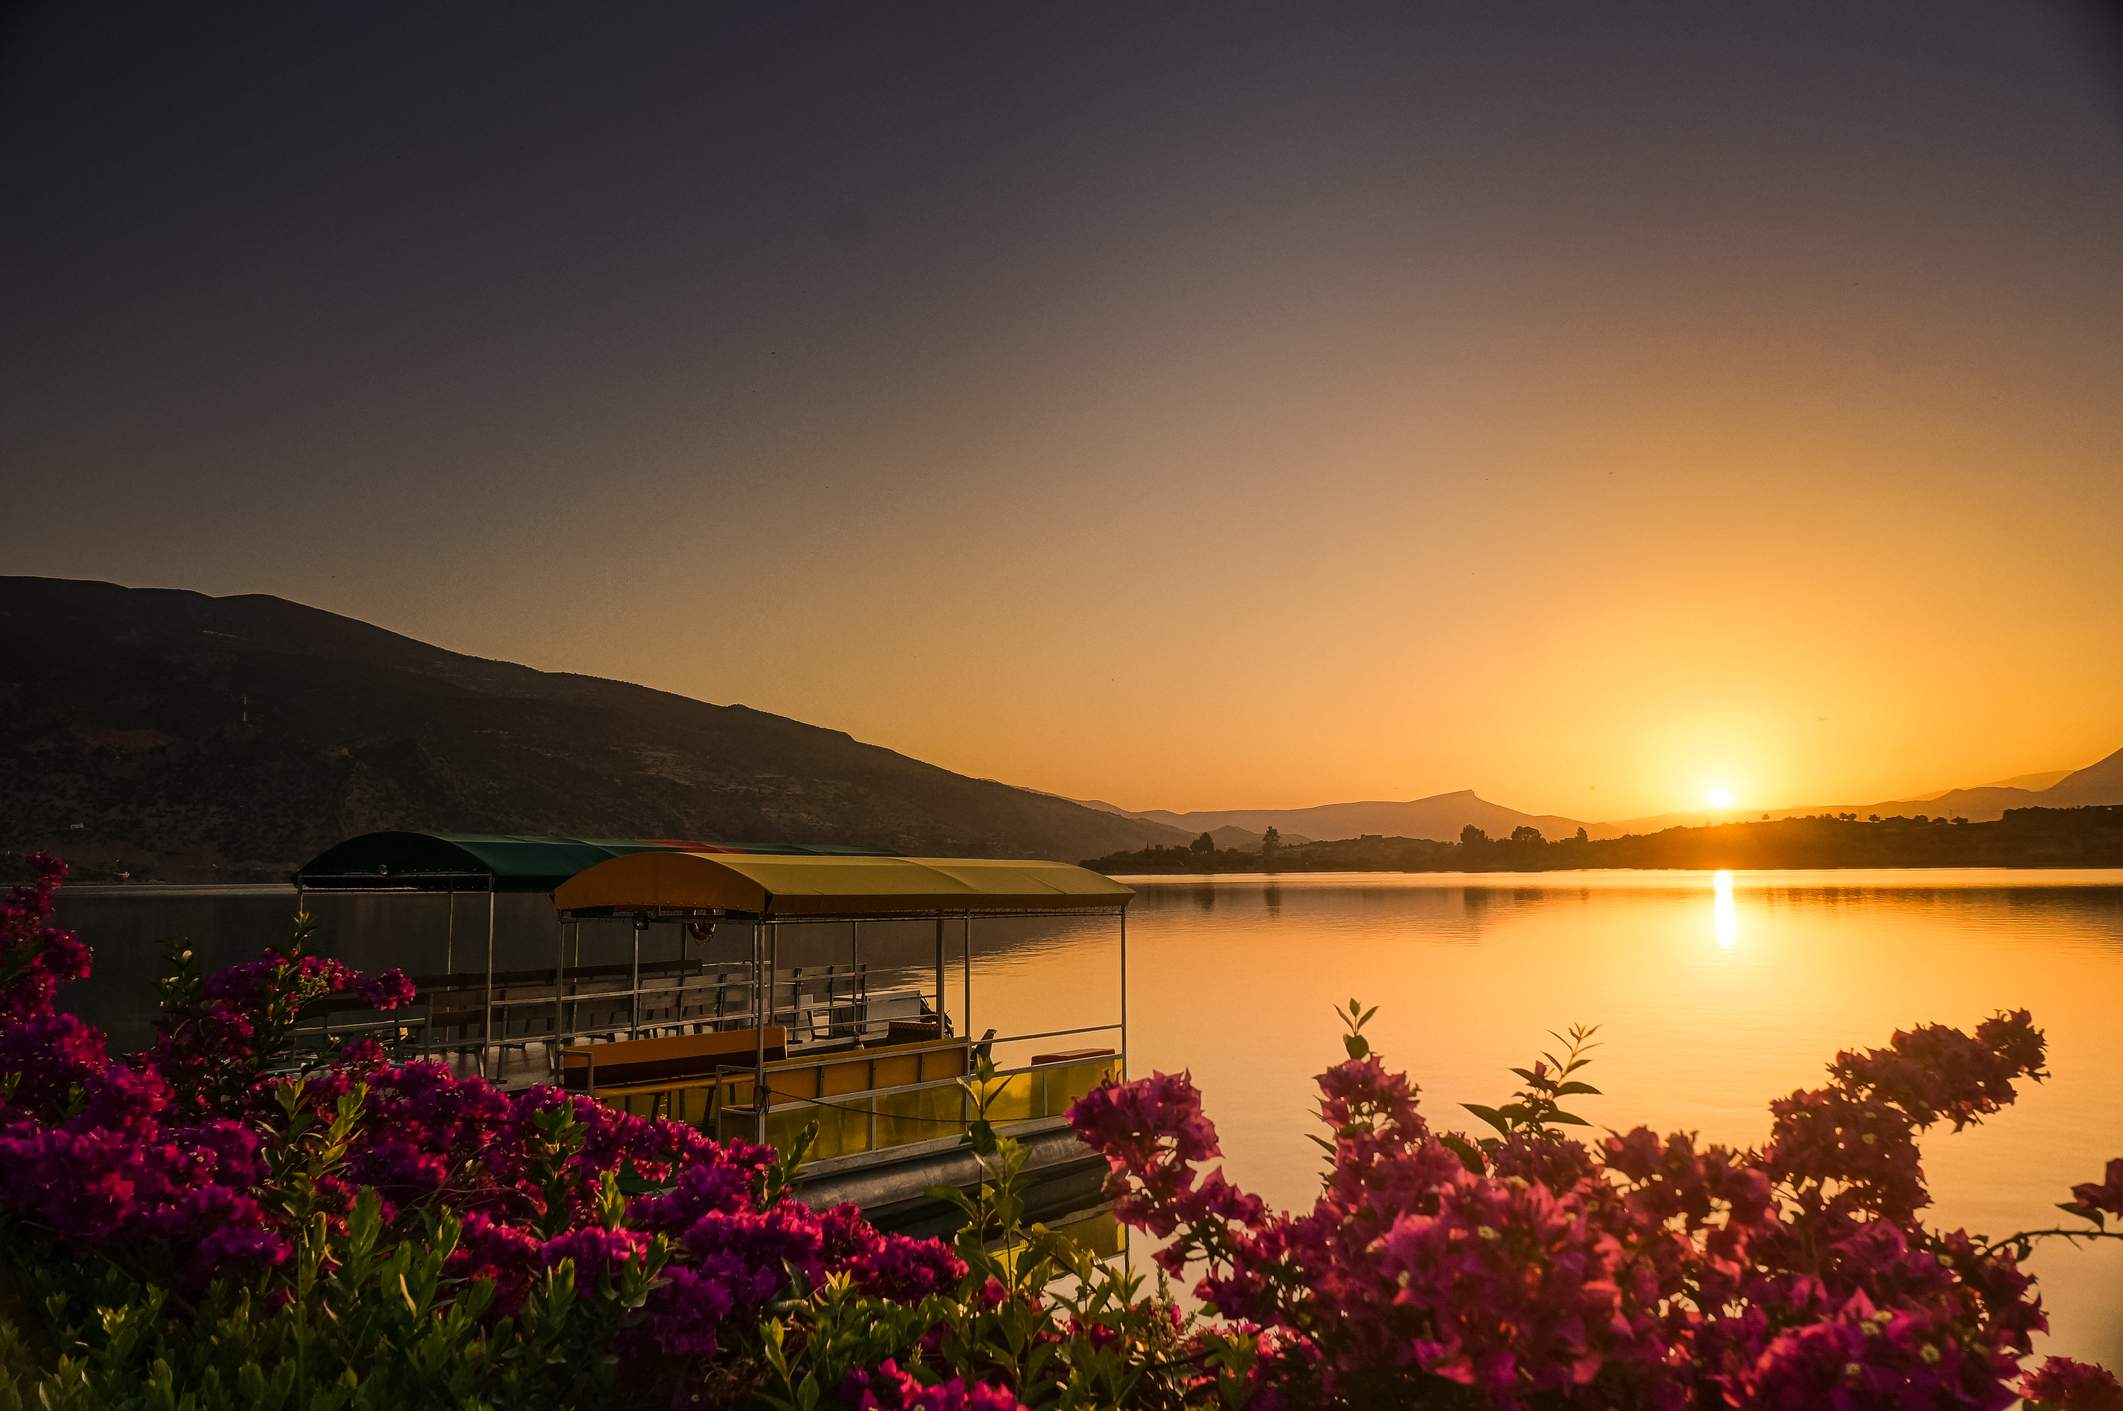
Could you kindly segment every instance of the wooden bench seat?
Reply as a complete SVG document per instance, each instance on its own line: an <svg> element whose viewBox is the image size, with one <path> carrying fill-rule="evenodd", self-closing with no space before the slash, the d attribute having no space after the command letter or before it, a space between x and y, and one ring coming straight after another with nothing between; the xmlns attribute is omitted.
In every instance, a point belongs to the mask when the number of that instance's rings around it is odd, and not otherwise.
<svg viewBox="0 0 2123 1411"><path fill-rule="evenodd" d="M1035 1054L1028 1061L1033 1066L1048 1064L1074 1062L1112 1056L1115 1051L1109 1047L1088 1047Z"/></svg>
<svg viewBox="0 0 2123 1411"><path fill-rule="evenodd" d="M606 1088L672 1082L689 1078L712 1079L717 1067L750 1063L759 1051L759 1030L725 1030L674 1036L596 1043L573 1043L560 1050L561 1086L570 1090L594 1092ZM784 1025L768 1025L764 1032L766 1058L776 1062L787 1057L788 1036Z"/></svg>

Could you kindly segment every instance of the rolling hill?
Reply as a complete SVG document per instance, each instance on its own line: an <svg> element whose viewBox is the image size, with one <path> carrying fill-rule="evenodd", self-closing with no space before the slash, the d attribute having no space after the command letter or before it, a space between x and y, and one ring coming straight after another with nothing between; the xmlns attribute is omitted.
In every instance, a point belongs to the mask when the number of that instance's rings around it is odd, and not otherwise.
<svg viewBox="0 0 2123 1411"><path fill-rule="evenodd" d="M2040 806L2063 807L2123 803L2123 748L2101 760L2069 774L2057 783L2042 791L2038 799Z"/></svg>
<svg viewBox="0 0 2123 1411"><path fill-rule="evenodd" d="M278 877L337 838L374 828L402 828L855 844L911 853L1038 856L1070 860L1116 850L1187 841L1177 830L1000 783L963 776L823 728L735 705L719 706L630 684L463 656L351 619L269 596L223 597L68 580L0 576L0 849L50 848L87 874L191 880Z"/></svg>
<svg viewBox="0 0 2123 1411"><path fill-rule="evenodd" d="M1133 813L1126 816L1175 828L1192 837L1209 830L1221 846L1257 846L1263 830L1273 825L1287 841L1346 839L1368 835L1453 841L1470 822L1493 836L1507 836L1517 826L1532 826L1551 839L1570 835L1581 826L1578 820L1552 815L1529 814L1484 800L1468 789L1405 801L1361 801L1299 808L1178 812L1155 810Z"/></svg>
<svg viewBox="0 0 2123 1411"><path fill-rule="evenodd" d="M1127 811L1104 801L1087 801L1087 806L1178 829L1191 837L1209 830L1220 848L1257 849L1263 829L1274 825L1286 842L1354 839L1362 836L1453 841L1469 822L1496 838L1507 837L1516 826L1532 826L1551 842L1571 835L1582 825L1593 841L1650 834L1677 827L1700 827L1714 820L1701 810L1587 824L1563 816L1530 814L1486 801L1469 789L1402 802L1366 801L1299 808L1178 812L1166 810ZM1946 789L1923 797L1866 804L1813 805L1773 809L1760 816L1778 819L1853 812L1858 815L1960 817L1979 822L1997 820L2010 808L2123 804L2123 749L2081 770L2041 771L1970 788Z"/></svg>
<svg viewBox="0 0 2123 1411"><path fill-rule="evenodd" d="M2123 804L2123 749L2083 769L2043 771L1979 786L1943 790L1911 798L1864 803L1820 804L1769 809L1764 816L1779 819L1855 813L1858 817L1961 817L1973 822L1995 821L2010 809L2033 807L2056 808ZM1653 833L1670 827L1699 826L1707 821L1701 810L1632 819L1592 827L1592 837Z"/></svg>

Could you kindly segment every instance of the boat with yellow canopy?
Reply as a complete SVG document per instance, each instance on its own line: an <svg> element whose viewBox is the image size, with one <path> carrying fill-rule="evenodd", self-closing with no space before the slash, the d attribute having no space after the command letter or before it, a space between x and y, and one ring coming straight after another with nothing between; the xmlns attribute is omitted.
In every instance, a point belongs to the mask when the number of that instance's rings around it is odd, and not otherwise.
<svg viewBox="0 0 2123 1411"><path fill-rule="evenodd" d="M671 850L632 852L595 864L558 885L552 896L565 939L587 924L625 920L639 940L660 928L679 928L708 955L731 952L717 973L743 976L747 1002L714 1018L626 1040L567 1042L557 1052L560 1083L636 1111L712 1125L716 1133L785 1145L804 1127L816 1126L815 1166L959 1143L977 1102L996 1123L1057 1124L1068 1103L1125 1064L1125 913L1133 891L1087 869L1049 861L847 855L779 855ZM1120 1011L1111 1022L973 1037L974 925L986 919L1061 915L1110 916L1120 934ZM928 932L927 986L872 987L865 958L865 935L896 930L902 958L910 925ZM967 1082L976 1051L1046 1045L973 1089ZM784 965L784 949L800 936L812 956L827 932L847 963L802 969ZM961 981L955 1007L949 985L954 960Z"/></svg>
<svg viewBox="0 0 2123 1411"><path fill-rule="evenodd" d="M1060 1114L1093 1084L1126 1071L1126 912L1132 890L1081 867L1042 860L916 857L803 846L477 834L381 833L352 838L322 854L295 877L305 894L356 893L365 929L414 936L372 912L388 894L427 896L444 925L401 959L423 991L422 1010L373 1018L397 1028L400 1052L440 1055L511 1085L548 1080L633 1113L684 1120L716 1135L789 1146L803 1129L816 1128L803 1180L811 1198L854 1199L875 1213L965 1175L964 1133L979 1111L1026 1143L1035 1181L1044 1165L1097 1183ZM975 1029L976 970L992 926L1006 954L1026 936L1103 921L1118 932L1118 982L1070 973L1052 988L1115 995L1114 1009L1090 1022ZM348 1016L332 1017L319 1041L353 1031ZM992 1075L976 1078L977 1057L992 1059Z"/></svg>

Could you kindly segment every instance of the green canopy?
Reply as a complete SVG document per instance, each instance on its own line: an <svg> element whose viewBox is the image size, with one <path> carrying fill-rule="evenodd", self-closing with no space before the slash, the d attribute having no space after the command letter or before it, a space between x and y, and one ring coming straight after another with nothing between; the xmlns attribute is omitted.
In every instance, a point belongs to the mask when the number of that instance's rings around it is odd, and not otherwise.
<svg viewBox="0 0 2123 1411"><path fill-rule="evenodd" d="M304 864L295 874L296 884L308 888L407 888L421 890L491 890L507 892L548 892L589 867L618 856L637 852L672 851L774 855L885 855L871 850L832 845L719 844L686 839L591 839L504 834L380 831L345 839Z"/></svg>
<svg viewBox="0 0 2123 1411"><path fill-rule="evenodd" d="M340 842L304 864L294 876L298 885L309 888L382 887L440 890L463 889L545 893L586 868L616 856L657 846L643 842L490 834L383 831L360 835Z"/></svg>

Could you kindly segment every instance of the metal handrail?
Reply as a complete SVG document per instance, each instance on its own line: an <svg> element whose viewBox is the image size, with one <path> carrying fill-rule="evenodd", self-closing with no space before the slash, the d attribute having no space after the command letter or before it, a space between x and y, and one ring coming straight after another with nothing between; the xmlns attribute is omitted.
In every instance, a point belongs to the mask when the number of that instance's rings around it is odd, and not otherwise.
<svg viewBox="0 0 2123 1411"><path fill-rule="evenodd" d="M710 991L718 988L718 982L700 983L707 977L745 974L734 966L715 970L703 970L674 981L663 980L633 988L569 990L555 996L550 980L533 979L511 982L514 987L546 986L548 992L542 995L507 997L497 995L492 1002L496 1008L534 1004L552 1005L557 998L568 1003ZM813 976L786 978L792 972L778 972L772 986L777 992L798 984L810 985L814 978L830 987L818 1000L825 1002L849 1002L862 992L852 992L842 983L856 977L848 967L830 967ZM719 987L727 989L750 988L749 975L742 979L725 978L719 981ZM776 1000L777 1008L787 1008L796 1002ZM874 989L917 988L885 986Z"/></svg>
<svg viewBox="0 0 2123 1411"><path fill-rule="evenodd" d="M991 1044L1019 1042L1106 1032L1120 1031L1123 1027L1119 1022L1064 1029L994 1037L982 1041Z"/></svg>
<svg viewBox="0 0 2123 1411"><path fill-rule="evenodd" d="M958 1141L973 1119L974 1091L965 1074L837 1095L833 1098L781 1094L789 1100L776 1104L776 1093L769 1081L763 1107L756 1086L750 1104L719 1104L716 1110L718 1136L725 1113L749 1113L757 1129L776 1113L831 1108L869 1119L865 1151L877 1152L880 1118L901 1123L912 1121L950 1129L951 1137L897 1144L901 1146L926 1146L940 1140ZM955 1118L934 1118L905 1113L883 1114L878 1109L883 1098L955 1087L960 1098ZM1017 1076L1039 1081L1039 1107L1051 1106L1052 1092L1047 1080L1054 1071L1079 1067L1086 1061L1079 1058L994 1071L993 1076L1006 1085ZM740 1068L719 1072L715 1086L719 1093L732 1076L743 1077L751 1071ZM1030 1121L1051 1120L1051 1113L1023 1119ZM651 1093L670 1089L642 1089Z"/></svg>
<svg viewBox="0 0 2123 1411"><path fill-rule="evenodd" d="M853 1106L834 1099L882 1097L946 1087L963 1086L977 1075L964 1074L955 1076L838 1094L831 1099L776 1093L770 1082L767 1091L770 1099L779 1096L790 1099L778 1106L770 1101L767 1109L768 1113L803 1106ZM717 1066L715 1084L692 1081L640 1085L640 1090L649 1091L690 1086L710 1086L753 1077L755 1071L750 1067L736 1068ZM1082 1064L1091 1060L1080 1058L995 1070L993 1077L1001 1079L1050 1071ZM751 1110L743 1104L736 1104L741 1110ZM1111 1056L1117 1062L1119 1054Z"/></svg>

